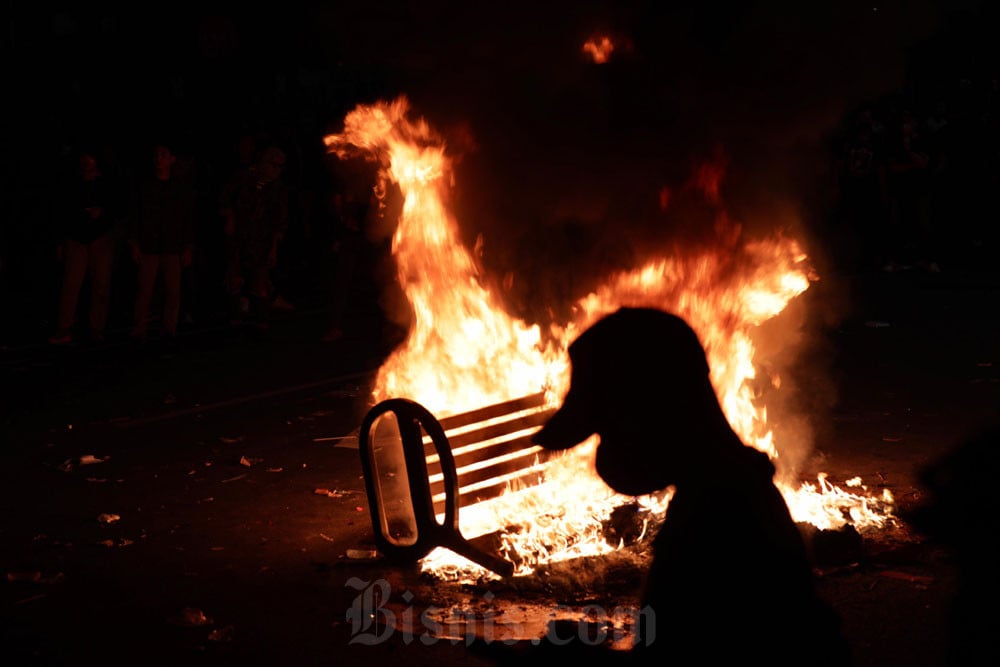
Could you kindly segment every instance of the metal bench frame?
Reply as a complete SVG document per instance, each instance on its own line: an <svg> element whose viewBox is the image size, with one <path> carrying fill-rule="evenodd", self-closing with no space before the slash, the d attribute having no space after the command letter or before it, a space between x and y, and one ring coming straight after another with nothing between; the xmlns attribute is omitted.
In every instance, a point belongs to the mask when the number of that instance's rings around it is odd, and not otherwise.
<svg viewBox="0 0 1000 667"><path fill-rule="evenodd" d="M375 541L380 551L391 559L418 561L437 547L445 547L502 576L510 576L515 568L510 562L472 543L462 535L459 525L459 509L499 496L508 489L537 485L550 454L530 441L531 435L547 420L556 407L546 405L544 392L538 393L438 419L418 402L400 397L383 400L368 411L359 430L359 446Z"/></svg>

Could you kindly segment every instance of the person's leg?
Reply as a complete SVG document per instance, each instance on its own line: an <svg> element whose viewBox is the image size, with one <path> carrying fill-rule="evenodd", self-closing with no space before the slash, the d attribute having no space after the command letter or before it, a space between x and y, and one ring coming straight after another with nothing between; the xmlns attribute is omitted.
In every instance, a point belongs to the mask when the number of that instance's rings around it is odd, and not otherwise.
<svg viewBox="0 0 1000 667"><path fill-rule="evenodd" d="M73 241L67 241L63 248L63 261L64 265L63 282L59 298L57 318L57 331L53 339L59 338L60 342L69 340L74 325L79 295L87 271L88 257L86 245Z"/></svg>
<svg viewBox="0 0 1000 667"><path fill-rule="evenodd" d="M132 337L142 340L146 337L148 329L149 311L156 282L156 278L159 266L160 255L142 253L140 257L137 273L136 295L134 305L134 319L133 328L131 333Z"/></svg>
<svg viewBox="0 0 1000 667"><path fill-rule="evenodd" d="M182 311L181 319L187 324L193 323L202 313L203 304L199 290L201 279L201 272L204 261L202 257L204 253L201 248L194 248L192 262L186 267L182 267L180 276L181 288L180 302Z"/></svg>
<svg viewBox="0 0 1000 667"><path fill-rule="evenodd" d="M941 251L938 240L935 236L932 224L930 197L925 193L920 193L915 200L916 252L916 258L922 269L933 272L940 272L940 266L937 261Z"/></svg>
<svg viewBox="0 0 1000 667"><path fill-rule="evenodd" d="M352 242L344 245L335 260L335 268L330 293L330 309L327 328L322 338L323 342L334 342L344 337L345 333L345 324L352 291L354 287L356 273L358 269L361 250L360 243Z"/></svg>
<svg viewBox="0 0 1000 667"><path fill-rule="evenodd" d="M880 249L881 261L884 270L890 272L896 271L901 268L902 252L904 246L902 229L903 225L903 207L901 198L898 193L893 193L890 198L885 219L886 223L882 228L883 233L881 237Z"/></svg>
<svg viewBox="0 0 1000 667"><path fill-rule="evenodd" d="M224 274L224 284L227 297L230 323L239 324L243 319L243 314L241 306L241 300L244 289L244 274L240 251L233 242L228 242L226 250L226 260Z"/></svg>
<svg viewBox="0 0 1000 667"><path fill-rule="evenodd" d="M165 254L160 256L164 288L163 321L163 334L171 338L176 336L177 332L180 309L181 289L181 269L180 254Z"/></svg>
<svg viewBox="0 0 1000 667"><path fill-rule="evenodd" d="M98 341L102 339L107 322L110 304L110 296L112 272L114 257L114 243L110 235L105 235L89 244L91 290L91 299L89 325L92 337Z"/></svg>
<svg viewBox="0 0 1000 667"><path fill-rule="evenodd" d="M254 325L264 329L269 325L270 305L270 272L266 266L256 266L249 269L248 282L248 295L250 302L250 316Z"/></svg>

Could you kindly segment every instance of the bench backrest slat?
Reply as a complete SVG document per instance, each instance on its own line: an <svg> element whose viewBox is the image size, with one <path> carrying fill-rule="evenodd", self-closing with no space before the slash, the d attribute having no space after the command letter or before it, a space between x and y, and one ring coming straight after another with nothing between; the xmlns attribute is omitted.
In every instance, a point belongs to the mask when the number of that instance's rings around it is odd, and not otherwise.
<svg viewBox="0 0 1000 667"><path fill-rule="evenodd" d="M544 393L538 393L439 419L439 423L445 431L459 478L459 507L465 507L498 496L509 488L520 488L537 484L550 453L531 442L531 436L549 417L556 408L545 405ZM444 482L438 455L429 437L424 437L424 444L431 492L436 514L444 511Z"/></svg>
<svg viewBox="0 0 1000 667"><path fill-rule="evenodd" d="M446 432L456 428L479 422L487 421L495 417L532 408L543 406L545 402L544 391L534 394L510 400L438 419L441 426Z"/></svg>

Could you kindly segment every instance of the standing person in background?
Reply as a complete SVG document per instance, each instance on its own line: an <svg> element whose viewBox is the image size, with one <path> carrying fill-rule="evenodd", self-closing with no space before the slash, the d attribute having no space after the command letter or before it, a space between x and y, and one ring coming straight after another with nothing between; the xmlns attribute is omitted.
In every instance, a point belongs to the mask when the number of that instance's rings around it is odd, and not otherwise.
<svg viewBox="0 0 1000 667"><path fill-rule="evenodd" d="M132 337L140 341L147 340L149 312L158 276L162 276L163 294L163 308L161 326L163 338L171 341L176 339L180 309L182 269L192 264L194 245L195 192L191 183L174 175L174 168L177 158L169 142L159 142L153 149L152 174L139 183L129 214L129 243L132 257L138 266Z"/></svg>
<svg viewBox="0 0 1000 667"><path fill-rule="evenodd" d="M880 127L869 108L861 108L847 127L847 135L839 150L835 175L838 199L837 213L851 257L862 270L880 270L887 259L890 240L888 222L889 209L886 176L884 141Z"/></svg>
<svg viewBox="0 0 1000 667"><path fill-rule="evenodd" d="M181 269L180 328L192 325L205 314L206 300L202 287L206 278L205 273L208 263L206 247L210 241L206 236L205 223L209 220L214 223L216 208L213 196L210 216L206 216L206 202L208 198L200 193L214 191L208 178L204 173L209 169L201 169L197 151L183 151L177 155L177 160L171 171L171 177L187 184L192 193L194 207L191 237L191 260Z"/></svg>
<svg viewBox="0 0 1000 667"><path fill-rule="evenodd" d="M367 235L371 230L370 217L378 215L379 205L376 188L378 183L377 164L371 159L344 156L332 164L332 172L335 178L335 188L327 195L323 210L327 220L329 237L328 256L324 259L328 266L328 290L327 300L330 310L322 338L322 342L333 343L344 338L352 293L356 288L363 262L369 252Z"/></svg>
<svg viewBox="0 0 1000 667"><path fill-rule="evenodd" d="M8 262L7 256L9 251L9 242L7 236L7 227L3 227L0 231L0 303L7 304L13 303L12 297L13 290L10 284ZM11 325L10 318L5 318L2 325L0 325L0 349L6 347L11 330Z"/></svg>
<svg viewBox="0 0 1000 667"><path fill-rule="evenodd" d="M930 218L931 157L917 118L909 109L905 108L900 112L895 129L895 134L887 149L887 189L889 205L889 238L887 244L885 271L891 272L916 266L934 272L941 271L934 257L937 250Z"/></svg>
<svg viewBox="0 0 1000 667"><path fill-rule="evenodd" d="M98 151L83 147L77 154L78 166L75 174L62 188L56 199L56 214L62 240L57 249L57 256L63 263L62 285L58 300L57 331L47 340L53 345L65 345L73 342L78 300L85 278L90 280L90 297L88 322L91 342L103 342L110 304L110 295L115 248L114 234L121 213L120 196L115 184L103 173L98 160Z"/></svg>
<svg viewBox="0 0 1000 667"><path fill-rule="evenodd" d="M281 177L285 162L285 152L273 144L262 149L252 167L244 171L238 171L223 189L220 205L223 217L227 246L226 288L230 298L231 320L235 323L242 322L243 314L240 304L242 298L247 298L251 323L259 329L268 328L271 292L271 272L276 263L278 248L288 226L289 199L288 190Z"/></svg>

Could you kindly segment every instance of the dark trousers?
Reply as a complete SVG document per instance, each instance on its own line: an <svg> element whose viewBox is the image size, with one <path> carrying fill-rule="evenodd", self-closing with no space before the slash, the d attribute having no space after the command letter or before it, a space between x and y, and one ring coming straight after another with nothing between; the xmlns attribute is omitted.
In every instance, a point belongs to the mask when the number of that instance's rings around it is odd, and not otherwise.
<svg viewBox="0 0 1000 667"><path fill-rule="evenodd" d="M92 334L100 334L104 332L107 322L110 303L110 294L114 247L113 241L109 235L104 235L89 244L70 240L63 245L63 261L64 265L63 280L58 306L57 322L60 331L70 332L74 326L80 293L85 279L90 278L90 303L88 323Z"/></svg>
<svg viewBox="0 0 1000 667"><path fill-rule="evenodd" d="M134 307L134 322L133 335L145 335L148 327L149 313L158 275L162 275L163 287L163 306L161 326L164 334L170 336L176 336L180 309L181 287L181 259L178 253L158 254L147 254L143 253L140 258L137 276L136 295Z"/></svg>

